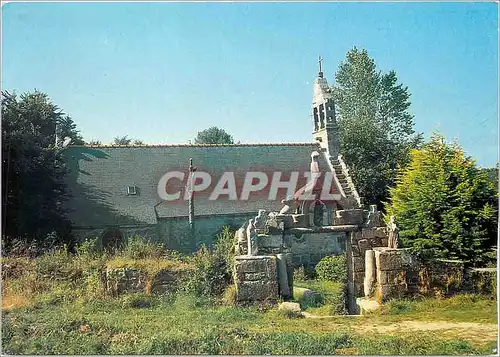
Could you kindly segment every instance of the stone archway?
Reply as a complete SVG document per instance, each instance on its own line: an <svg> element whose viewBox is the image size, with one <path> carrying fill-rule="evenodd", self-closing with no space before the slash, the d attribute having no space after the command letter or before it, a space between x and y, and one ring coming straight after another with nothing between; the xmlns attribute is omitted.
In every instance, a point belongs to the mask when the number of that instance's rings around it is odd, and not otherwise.
<svg viewBox="0 0 500 357"><path fill-rule="evenodd" d="M123 245L124 241L123 235L122 233L119 229L115 228L110 228L105 231L102 236L102 245L104 249L108 250L112 250L117 249Z"/></svg>

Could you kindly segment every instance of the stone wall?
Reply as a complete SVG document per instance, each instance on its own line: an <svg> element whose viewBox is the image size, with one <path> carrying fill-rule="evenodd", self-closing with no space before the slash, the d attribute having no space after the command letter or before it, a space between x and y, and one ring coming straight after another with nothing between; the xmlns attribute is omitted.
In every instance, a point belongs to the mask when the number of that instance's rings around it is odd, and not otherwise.
<svg viewBox="0 0 500 357"><path fill-rule="evenodd" d="M220 233L224 226L228 226L235 230L251 218L255 217L256 212L247 212L249 213L195 216L195 242L191 241L188 216L179 217L165 218L159 219L158 228L160 239L168 249L175 250L185 253L190 253L195 251L203 244L211 246L216 235Z"/></svg>
<svg viewBox="0 0 500 357"><path fill-rule="evenodd" d="M308 266L315 266L324 256L343 254L346 250L346 246L347 232L317 232L319 233L289 234L285 235L285 239L289 239L292 244L291 249L293 266L296 267L303 265Z"/></svg>
<svg viewBox="0 0 500 357"><path fill-rule="evenodd" d="M366 262L371 265L370 253L373 255L373 267L367 265L365 272L365 295L374 296L381 301L416 295L439 296L446 296L461 292L471 292L485 294L496 294L496 268L466 269L464 262L455 260L437 260L422 262L412 255L406 249L393 249L381 247L366 251Z"/></svg>
<svg viewBox="0 0 500 357"><path fill-rule="evenodd" d="M418 270L419 266L415 259L403 249L385 248L373 248L376 268L376 296L380 297L383 302L391 298L398 298L406 296L410 294L418 292Z"/></svg>
<svg viewBox="0 0 500 357"><path fill-rule="evenodd" d="M192 272L188 269L163 269L153 272L149 272L143 269L133 267L125 266L123 267L107 267L105 273L106 287L107 293L115 296L125 293L131 293L162 294L176 292L182 281Z"/></svg>
<svg viewBox="0 0 500 357"><path fill-rule="evenodd" d="M357 309L356 302L356 298L364 296L365 259L365 254L367 250L371 250L378 247L387 247L388 241L387 237L388 233L386 227L380 227L370 228L366 227L350 233L347 238L347 244L346 248L347 252L348 272L348 308L351 313L355 313Z"/></svg>
<svg viewBox="0 0 500 357"><path fill-rule="evenodd" d="M236 299L238 302L259 301L264 301L275 302L278 298L279 294L278 283L278 273L277 260L276 256L236 256L235 261L234 279L236 288Z"/></svg>

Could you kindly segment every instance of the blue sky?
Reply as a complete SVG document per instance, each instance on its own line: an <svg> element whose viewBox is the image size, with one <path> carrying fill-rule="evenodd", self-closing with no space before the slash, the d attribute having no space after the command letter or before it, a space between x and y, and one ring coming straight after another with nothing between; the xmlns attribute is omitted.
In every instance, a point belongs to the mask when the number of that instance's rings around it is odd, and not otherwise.
<svg viewBox="0 0 500 357"><path fill-rule="evenodd" d="M482 166L494 166L498 159L498 5L494 3L139 3L10 3L2 7L2 88L20 93L37 89L48 94L52 100L75 120L86 140L94 139L110 143L115 136L127 135L152 143L185 143L196 136L197 132L214 125L224 128L240 142L307 142L312 140L310 115L312 84L317 74L317 56L323 55L325 76L332 83L335 71L349 49L354 46L367 49L381 71L395 70L401 83L409 87L416 128L428 137L432 131L438 130L451 140L457 138L466 151Z"/></svg>

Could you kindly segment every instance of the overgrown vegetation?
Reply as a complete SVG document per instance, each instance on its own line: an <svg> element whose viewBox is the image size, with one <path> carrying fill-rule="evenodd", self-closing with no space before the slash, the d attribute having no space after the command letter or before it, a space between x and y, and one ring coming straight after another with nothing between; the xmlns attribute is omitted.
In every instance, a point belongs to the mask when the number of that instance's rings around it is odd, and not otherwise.
<svg viewBox="0 0 500 357"><path fill-rule="evenodd" d="M232 271L234 242L235 232L228 227L224 227L222 232L217 237L213 249L210 249L203 245L194 255L190 260L194 267L194 271L187 283L186 290L198 296L210 296L221 295L232 281Z"/></svg>
<svg viewBox="0 0 500 357"><path fill-rule="evenodd" d="M178 256L160 246L133 236L122 250L104 254L95 240L86 241L72 254L65 247L33 259L22 257L2 259L3 295L4 299L2 344L6 353L15 354L303 354L490 354L494 340L450 337L434 333L418 333L418 340L413 333L406 333L374 335L360 332L360 327L368 321L363 317L356 319L341 316L345 311L344 283L324 280L308 280L309 275L304 268L304 281L296 283L304 289L295 291L295 298L307 312L317 315L336 315L326 319L290 318L295 316L284 315L275 308L263 309L258 305L244 307L235 305L235 285L229 284L234 234L227 227L218 238L212 249L203 248L193 257ZM477 295L446 300L401 301L388 306L381 314L369 316L371 322L381 323L380 319L417 318L424 316L454 321L475 321L493 324L496 320L491 311L495 310L494 301L483 296ZM190 268L188 278L181 281L185 288L154 295L147 290L113 296L108 293L103 274L105 267L137 267L151 274L161 267L168 269ZM207 283L208 288L200 288L203 283Z"/></svg>

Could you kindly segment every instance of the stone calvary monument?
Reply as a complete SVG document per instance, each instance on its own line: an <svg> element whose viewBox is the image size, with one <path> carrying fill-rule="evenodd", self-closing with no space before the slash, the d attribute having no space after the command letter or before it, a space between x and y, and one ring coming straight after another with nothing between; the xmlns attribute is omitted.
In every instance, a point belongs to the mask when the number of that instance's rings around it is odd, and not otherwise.
<svg viewBox="0 0 500 357"><path fill-rule="evenodd" d="M298 265L318 261L322 256L345 253L347 257L348 271L347 291L348 299L348 311L356 312L356 298L364 296L365 264L365 253L374 249L383 249L395 244L397 237L397 227L392 219L389 227L384 223L374 204L367 210L363 209L362 202L349 175L349 171L340 153L339 129L335 114L335 106L331 91L321 69L314 84L313 111L314 137L320 146L320 150L311 152L310 173L311 180L293 195L282 200L283 207L278 211L260 210L258 216L245 223L236 233L236 252L234 275L238 301L275 301L279 298L288 299L293 296L293 269ZM321 200L321 188L317 184L317 179L320 175L318 168L318 158L322 158L328 163L338 195L329 200ZM304 262L300 260L300 245L307 249L319 252L318 258ZM324 249L318 249L318 242L323 245ZM328 249L324 247L332 243Z"/></svg>

